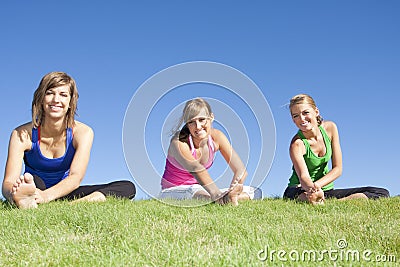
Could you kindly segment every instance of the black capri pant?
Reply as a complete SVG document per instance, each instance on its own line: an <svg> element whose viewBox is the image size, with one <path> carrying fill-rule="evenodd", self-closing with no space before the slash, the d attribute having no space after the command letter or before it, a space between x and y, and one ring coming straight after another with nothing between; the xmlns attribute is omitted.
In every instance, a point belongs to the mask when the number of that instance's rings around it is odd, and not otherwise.
<svg viewBox="0 0 400 267"><path fill-rule="evenodd" d="M136 187L131 181L123 180L121 181L115 181L107 184L91 185L86 185L80 186L76 189L67 195L59 199L64 199L71 200L81 198L90 194L97 191L102 193L106 196L113 196L119 198L124 198L133 199L136 194ZM37 188L41 190L45 190L46 186L43 180L39 176L34 176L34 181Z"/></svg>
<svg viewBox="0 0 400 267"><path fill-rule="evenodd" d="M367 186L369 187L359 187L343 189L333 189L324 191L325 198L336 198L338 199L346 197L356 193L362 193L366 195L370 199L375 199L383 197L390 197L389 191L383 188L375 187ZM301 187L291 186L292 187L287 187L283 195L284 198L295 199L302 193L305 192Z"/></svg>

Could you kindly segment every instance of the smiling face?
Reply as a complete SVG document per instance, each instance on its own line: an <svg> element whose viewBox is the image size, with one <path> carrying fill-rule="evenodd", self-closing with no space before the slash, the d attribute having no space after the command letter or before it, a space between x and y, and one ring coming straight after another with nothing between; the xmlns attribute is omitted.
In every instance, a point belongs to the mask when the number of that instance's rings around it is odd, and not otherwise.
<svg viewBox="0 0 400 267"><path fill-rule="evenodd" d="M70 107L70 103L71 99L70 89L68 85L64 85L46 90L44 98L43 109L45 117L56 119L60 118L64 119Z"/></svg>
<svg viewBox="0 0 400 267"><path fill-rule="evenodd" d="M72 127L75 123L75 116L77 107L77 103L79 95L74 79L64 72L52 72L45 75L40 82L40 83L34 94L32 102L32 119L33 127L39 127L42 123L46 116L63 116L67 127Z"/></svg>
<svg viewBox="0 0 400 267"><path fill-rule="evenodd" d="M289 107L293 121L300 130L304 132L312 129L321 125L323 120L315 103L312 97L306 94L300 94L293 97L290 101Z"/></svg>
<svg viewBox="0 0 400 267"><path fill-rule="evenodd" d="M318 108L314 108L312 105L308 104L295 104L290 108L292 119L293 121L300 130L304 132L311 130L316 127L318 127L319 124L317 119L319 115L319 111Z"/></svg>
<svg viewBox="0 0 400 267"><path fill-rule="evenodd" d="M188 121L187 120L187 125L189 130L192 137L198 139L202 139L207 138L211 130L211 123L213 118L213 114L209 115L206 109L204 107L199 113Z"/></svg>

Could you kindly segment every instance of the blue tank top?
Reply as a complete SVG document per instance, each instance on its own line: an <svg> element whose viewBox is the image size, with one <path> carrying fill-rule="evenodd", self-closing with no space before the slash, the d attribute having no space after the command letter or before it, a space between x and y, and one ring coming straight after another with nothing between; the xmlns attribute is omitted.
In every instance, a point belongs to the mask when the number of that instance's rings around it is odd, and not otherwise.
<svg viewBox="0 0 400 267"><path fill-rule="evenodd" d="M72 129L67 127L66 132L67 133L66 140L66 150L65 154L61 157L52 159L46 157L41 153L40 148L40 129L34 128L32 130L32 148L24 153L25 173L30 173L30 174L39 176L44 182L47 188L51 187L58 183L69 175L70 167L75 153L75 149L72 144L73 136Z"/></svg>

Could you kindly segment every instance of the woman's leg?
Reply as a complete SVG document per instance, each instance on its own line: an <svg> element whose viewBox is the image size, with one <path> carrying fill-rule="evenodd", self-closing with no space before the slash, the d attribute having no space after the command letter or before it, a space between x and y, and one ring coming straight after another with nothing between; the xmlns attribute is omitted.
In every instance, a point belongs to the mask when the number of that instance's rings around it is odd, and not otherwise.
<svg viewBox="0 0 400 267"><path fill-rule="evenodd" d="M117 181L106 184L96 185L87 185L81 186L64 197L63 199L83 201L105 201L107 196L112 196L120 198L126 198L130 199L134 198L136 193L136 189L133 183L129 181Z"/></svg>
<svg viewBox="0 0 400 267"><path fill-rule="evenodd" d="M36 188L37 188L43 191L44 190L47 188L43 180L38 176L37 175L33 175L34 182L36 186Z"/></svg>
<svg viewBox="0 0 400 267"><path fill-rule="evenodd" d="M338 189L334 189L326 191L325 192L325 196L328 198L335 198L345 200L358 198L362 198L375 199L382 197L388 197L390 196L388 190L384 189L385 188L371 187L355 187L357 188Z"/></svg>
<svg viewBox="0 0 400 267"><path fill-rule="evenodd" d="M204 199L206 200L211 199L210 196L204 189L201 185L197 184L192 184L194 185L182 185L170 187L162 190L161 191L158 197L160 199L173 199L177 200L196 199Z"/></svg>
<svg viewBox="0 0 400 267"><path fill-rule="evenodd" d="M243 188L241 193L239 194L238 199L240 201L245 200L249 200L262 199L262 194L263 194L261 189L256 187L251 186L247 186L243 185L242 189ZM222 188L221 190L222 192L226 192L230 189L228 188Z"/></svg>
<svg viewBox="0 0 400 267"><path fill-rule="evenodd" d="M251 200L262 199L263 195L262 191L260 188L251 186L243 186L243 191L239 197L239 200Z"/></svg>
<svg viewBox="0 0 400 267"><path fill-rule="evenodd" d="M299 186L289 186L291 187L287 187L283 195L283 198L286 198L294 200L305 201L309 202L312 204L324 204L324 192L321 190L314 192L311 196L306 194L305 190L304 190Z"/></svg>
<svg viewBox="0 0 400 267"><path fill-rule="evenodd" d="M290 186L285 189L283 196L283 198L292 199L290 200L295 200L302 197L301 195L304 195L305 197L305 192L301 187L295 186Z"/></svg>

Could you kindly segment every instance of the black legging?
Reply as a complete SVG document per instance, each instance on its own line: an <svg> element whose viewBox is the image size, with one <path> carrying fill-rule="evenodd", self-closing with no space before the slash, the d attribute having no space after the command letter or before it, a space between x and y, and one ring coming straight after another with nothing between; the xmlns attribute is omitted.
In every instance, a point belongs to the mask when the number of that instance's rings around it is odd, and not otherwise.
<svg viewBox="0 0 400 267"><path fill-rule="evenodd" d="M94 185L86 185L80 186L76 189L67 195L59 199L73 200L74 199L81 198L90 194L97 191L102 193L106 196L112 196L120 198L124 198L133 199L136 193L135 185L132 182L125 180L121 181L117 181L106 184ZM43 180L39 176L34 176L34 181L37 188L41 190L45 190L46 186Z"/></svg>
<svg viewBox="0 0 400 267"><path fill-rule="evenodd" d="M366 195L370 199L376 199L382 197L389 197L389 191L383 188L375 187L367 186L369 187L361 187L342 189L333 189L324 191L325 198L336 198L338 199L346 197L356 193L362 193ZM291 186L292 187L287 187L285 191L283 196L284 198L295 199L302 193L305 192L301 187Z"/></svg>

